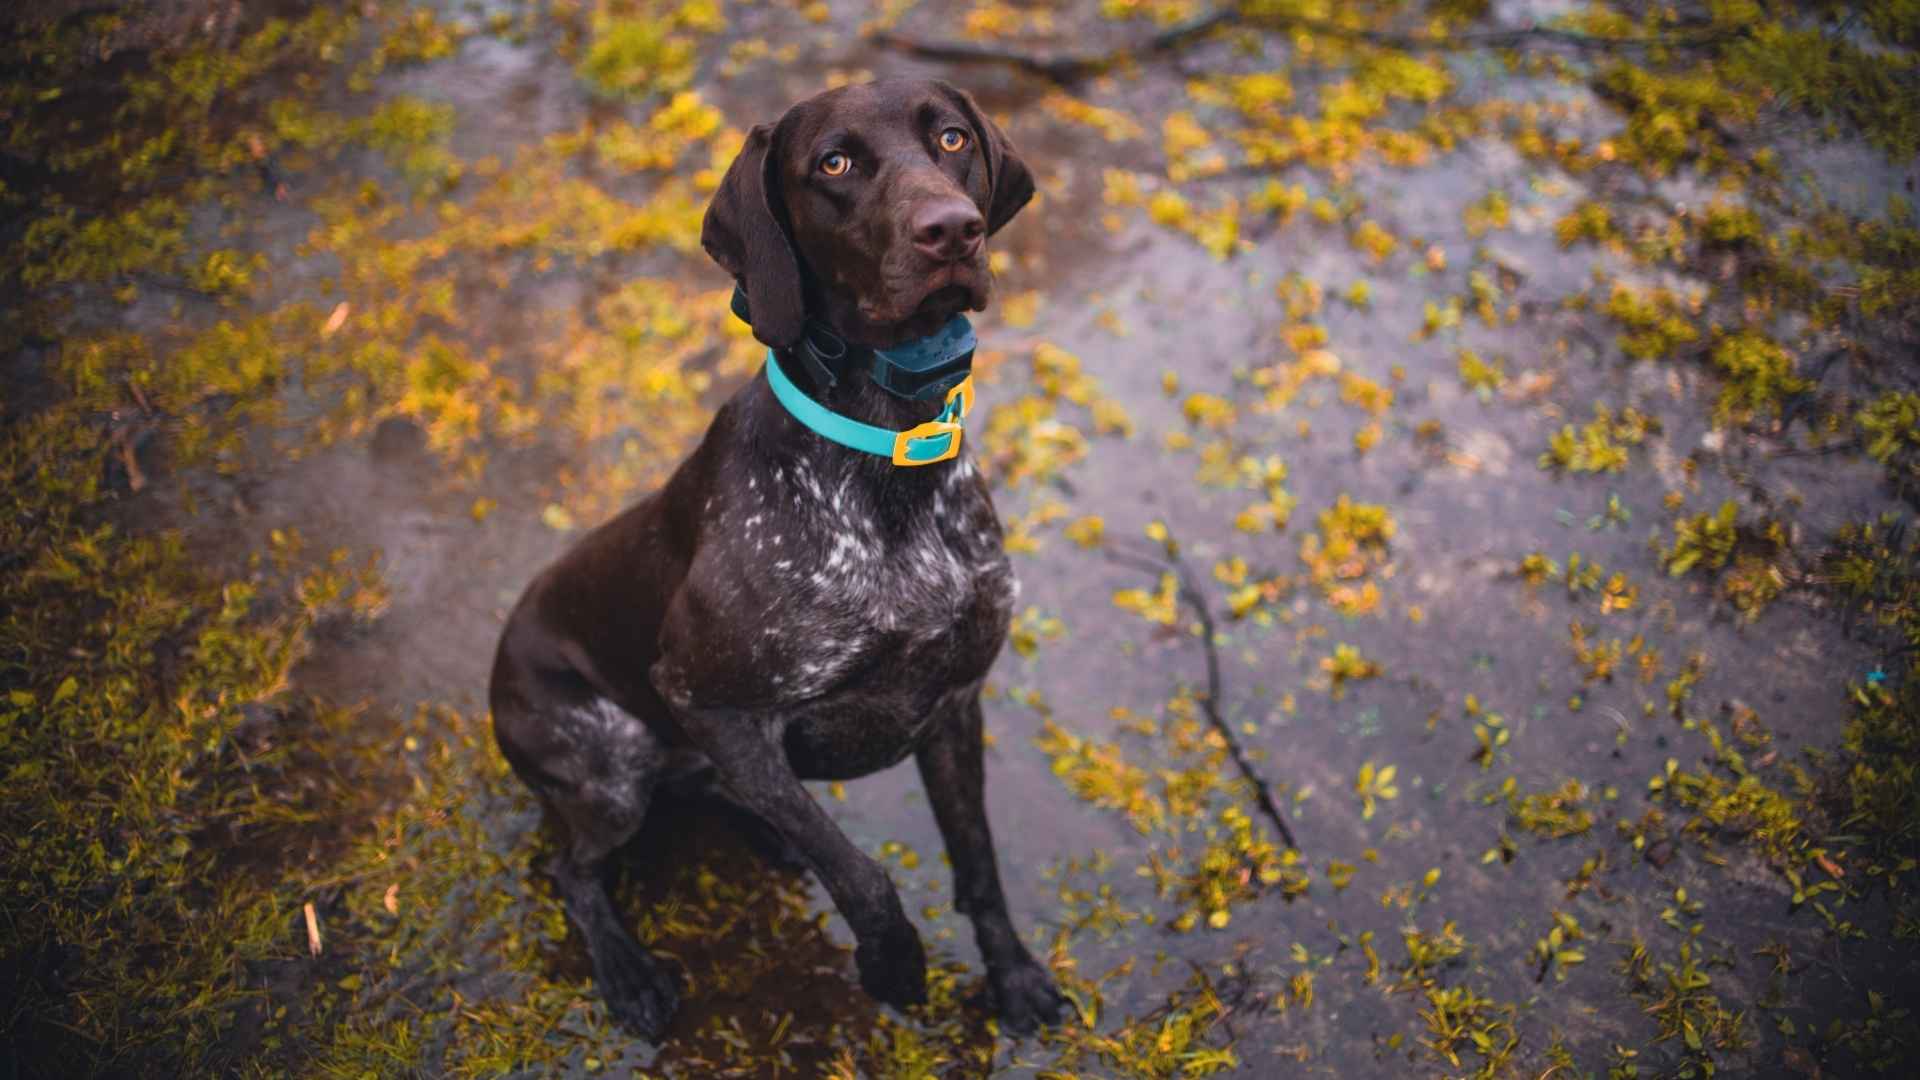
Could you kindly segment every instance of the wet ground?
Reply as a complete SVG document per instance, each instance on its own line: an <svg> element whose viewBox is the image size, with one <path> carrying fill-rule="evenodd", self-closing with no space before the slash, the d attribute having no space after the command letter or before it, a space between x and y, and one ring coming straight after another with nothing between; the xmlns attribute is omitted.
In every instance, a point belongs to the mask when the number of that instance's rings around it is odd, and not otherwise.
<svg viewBox="0 0 1920 1080"><path fill-rule="evenodd" d="M1708 259L1649 264L1624 244L1568 243L1555 226L1590 200L1665 210L1733 198L1687 168L1657 180L1530 155L1507 122L1524 107L1588 146L1619 136L1624 119L1585 82L1477 49L1438 55L1444 92L1396 95L1360 128L1408 130L1441 109L1481 110L1478 126L1401 164L1380 144L1256 169L1232 136L1248 122L1192 90L1211 73L1282 70L1306 116L1348 68L1305 58L1352 42L1302 31L1228 33L1066 88L1002 64L925 62L860 38L876 13L839 3L796 10L728 5L717 19L658 9L695 50L683 86L648 64L638 93L597 94L588 74L596 8L448 5L429 26L458 26L443 55L397 61L356 88L337 72L308 88L312 107L360 116L402 98L452 107L448 129L383 150L375 140L277 149L269 185L192 213L194 242L266 257L253 288L223 305L153 289L89 319L170 342L296 310L273 430L207 466L146 443L133 460L147 482L114 510L127 529L179 528L209 574L241 576L275 533L376 561L386 601L375 619L322 624L279 698L356 707L330 731L372 759L354 813L303 825L305 877L283 898L281 948L237 978L258 993L221 1038L216 1061L322 1061L325 1071L591 1073L634 1066L682 1076L845 1072L1037 1075L1440 1075L1847 1075L1880 1060L1847 1035L1912 1002L1901 892L1807 901L1782 869L1841 849L1839 821L1811 825L1788 860L1734 819L1692 829L1677 773L1740 778L1811 801L1808 752L1836 753L1849 698L1886 655L1814 587L1794 587L1749 615L1715 573L1668 574L1676 521L1735 503L1742 522L1780 521L1788 545L1819 546L1843 524L1903 511L1875 461L1772 424L1715 417L1723 381L1696 357L1628 358L1605 306L1612 280L1685 291L1728 286ZM979 318L982 422L973 434L1016 542L1022 616L989 688L989 805L1014 918L1070 980L1081 1015L1068 1034L996 1042L959 967L922 1016L885 1015L858 993L844 925L806 879L766 861L709 809L664 812L622 867L622 902L687 973L687 1007L658 1053L610 1031L542 875L537 811L506 775L485 733L484 687L495 637L519 589L582 530L658 482L757 359L724 314L726 282L688 233L741 131L827 84L888 74L945 77L977 94L1035 169L1042 196L996 239L997 303ZM886 862L941 965L978 966L917 777L907 766L816 792L854 841ZM896 31L923 41L971 35L1004 50L1094 52L1151 34L1156 24L1070 8L980 6L1009 24L928 6L897 16ZM1782 115L1766 131L1788 174L1870 220L1916 181L1913 165ZM1201 707L1210 648L1220 665L1219 713L1285 811L1299 850L1284 856ZM1564 426L1622 456L1617 472L1544 462ZM721 121L674 126L649 164L646 126L687 89ZM1162 573L1184 566L1218 627L1210 646ZM1475 30L1516 29L1560 9L1495 3ZM298 911L314 899L337 944L309 957ZM1269 180L1305 193L1292 212L1256 205ZM408 21L380 11L350 55ZM241 828L232 847L295 842ZM1206 231L1230 199L1238 235ZM1463 352L1502 374L1467 377Z"/></svg>

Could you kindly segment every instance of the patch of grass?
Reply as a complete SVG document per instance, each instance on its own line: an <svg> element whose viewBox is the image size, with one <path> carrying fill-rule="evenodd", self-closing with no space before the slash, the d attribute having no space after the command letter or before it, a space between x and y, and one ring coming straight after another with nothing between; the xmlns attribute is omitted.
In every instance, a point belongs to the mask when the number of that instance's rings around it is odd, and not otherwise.
<svg viewBox="0 0 1920 1080"><path fill-rule="evenodd" d="M1758 416L1779 417L1785 399L1808 390L1808 383L1795 375L1795 358L1774 341L1756 331L1748 330L1719 337L1709 354L1709 362L1725 378L1725 385L1716 407L1715 418L1719 421L1745 422Z"/></svg>
<svg viewBox="0 0 1920 1080"><path fill-rule="evenodd" d="M1182 989L1171 995L1164 1005L1139 1017L1127 1016L1107 1035L1093 1029L1099 1018L1099 998L1079 1001L1082 1023L1049 1032L1043 1037L1059 1054L1051 1070L1061 1076L1079 1075L1073 1071L1092 1064L1099 1075L1141 1080L1171 1080L1227 1073L1239 1068L1242 1062L1231 1047L1230 1029L1225 1022L1232 1009L1217 983L1204 972L1197 972Z"/></svg>
<svg viewBox="0 0 1920 1080"><path fill-rule="evenodd" d="M289 669L308 650L312 628L324 620L366 621L384 607L385 591L371 571L356 571L342 555L303 563L295 539L284 536L250 572L224 579L198 564L177 534L130 535L101 520L116 491L104 479L119 453L114 431L72 400L8 424L0 436L0 467L11 511L3 516L6 550L33 554L0 582L1 743L11 763L0 791L0 818L11 836L6 930L0 949L15 959L64 955L65 980L24 984L7 1040L77 1073L154 1067L194 1072L216 1061L229 1026L254 995L241 976L250 966L289 962L305 945L294 931L305 869L290 857L306 830L358 805L345 772L305 776L323 746L353 731L354 711L304 705L287 691Z"/></svg>
<svg viewBox="0 0 1920 1080"><path fill-rule="evenodd" d="M1856 414L1855 421L1867 441L1866 451L1886 468L1889 482L1899 494L1911 501L1920 500L1920 394L1891 391L1869 403Z"/></svg>
<svg viewBox="0 0 1920 1080"><path fill-rule="evenodd" d="M1754 1039L1746 1014L1729 1010L1715 993L1707 965L1697 954L1693 940L1681 943L1673 961L1655 961L1646 946L1636 939L1629 947L1620 967L1632 991L1659 1027L1658 1042L1681 1040L1679 1075L1718 1075L1719 1063L1716 1053L1734 1053L1746 1048Z"/></svg>
<svg viewBox="0 0 1920 1080"><path fill-rule="evenodd" d="M1738 507L1728 499L1713 514L1703 513L1677 519L1674 524L1674 543L1662 559L1669 574L1678 577L1697 567L1714 570L1725 566L1738 540L1737 525Z"/></svg>
<svg viewBox="0 0 1920 1080"><path fill-rule="evenodd" d="M686 88L698 63L698 37L722 28L720 6L713 0L689 0L679 3L651 0L637 4L602 1L593 9L590 40L575 70L598 94L635 100Z"/></svg>
<svg viewBox="0 0 1920 1080"><path fill-rule="evenodd" d="M1459 356L1458 370L1461 382L1466 389L1475 393L1483 401L1488 400L1506 384L1508 378L1504 358L1495 357L1490 364L1473 351L1462 349Z"/></svg>
<svg viewBox="0 0 1920 1080"><path fill-rule="evenodd" d="M1502 785L1500 792L1507 804L1509 824L1547 839L1563 839L1584 834L1592 828L1594 817L1586 804L1590 796L1586 785L1571 778L1556 789L1528 793L1522 791L1516 778L1510 777Z"/></svg>
<svg viewBox="0 0 1920 1080"><path fill-rule="evenodd" d="M1571 424L1565 425L1551 437L1548 448L1538 459L1539 468L1571 473L1619 473L1625 469L1630 459L1627 447L1641 444L1648 434L1658 430L1658 422L1629 406L1617 415L1603 404L1595 403L1593 421L1577 429Z"/></svg>
<svg viewBox="0 0 1920 1080"><path fill-rule="evenodd" d="M1603 310L1628 330L1618 338L1619 347L1629 356L1641 360L1653 360L1670 356L1680 347L1698 341L1700 333L1690 317L1698 312L1698 304L1664 288L1637 291L1623 284L1616 283Z"/></svg>

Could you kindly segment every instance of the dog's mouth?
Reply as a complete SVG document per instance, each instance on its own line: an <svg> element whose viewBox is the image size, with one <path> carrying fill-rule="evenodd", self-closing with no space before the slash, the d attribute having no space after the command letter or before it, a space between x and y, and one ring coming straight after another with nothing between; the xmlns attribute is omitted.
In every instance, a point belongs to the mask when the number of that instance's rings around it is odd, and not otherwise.
<svg viewBox="0 0 1920 1080"><path fill-rule="evenodd" d="M930 333L955 315L965 311L983 311L989 299L989 283L983 267L969 262L939 266L912 280L900 282L883 297L862 301L859 306L863 317L876 325L898 327L910 336Z"/></svg>
<svg viewBox="0 0 1920 1080"><path fill-rule="evenodd" d="M985 295L970 285L949 284L933 288L921 299L913 314L946 318L964 310L977 310L985 304Z"/></svg>

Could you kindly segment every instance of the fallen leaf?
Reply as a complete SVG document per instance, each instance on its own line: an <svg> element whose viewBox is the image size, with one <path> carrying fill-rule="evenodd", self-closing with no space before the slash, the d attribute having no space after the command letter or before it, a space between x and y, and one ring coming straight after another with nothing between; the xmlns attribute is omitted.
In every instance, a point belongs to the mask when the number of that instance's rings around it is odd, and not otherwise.
<svg viewBox="0 0 1920 1080"><path fill-rule="evenodd" d="M342 301L335 307L321 330L321 335L323 339L331 336L342 328L350 315L351 308L348 302Z"/></svg>

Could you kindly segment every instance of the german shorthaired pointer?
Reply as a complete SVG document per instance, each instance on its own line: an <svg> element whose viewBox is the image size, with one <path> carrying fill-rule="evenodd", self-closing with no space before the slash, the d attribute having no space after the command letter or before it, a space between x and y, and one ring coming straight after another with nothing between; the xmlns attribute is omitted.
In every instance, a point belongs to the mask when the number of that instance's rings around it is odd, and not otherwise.
<svg viewBox="0 0 1920 1080"><path fill-rule="evenodd" d="M884 869L847 839L800 782L865 776L914 754L954 868L957 908L971 916L1000 1022L1017 1034L1057 1020L1065 1000L1010 924L983 802L981 686L1006 635L1016 589L987 487L961 443L972 335L961 312L984 310L991 290L984 243L1032 198L1033 180L1006 137L966 93L938 81L884 81L832 90L795 105L775 124L754 127L707 210L702 246L738 282L735 307L770 350L768 366L721 407L703 441L660 490L584 537L531 582L503 630L489 692L497 741L516 772L540 797L564 836L555 874L568 914L585 936L598 986L618 1021L657 1042L678 1006L675 982L621 920L602 881L607 857L639 831L653 795L666 784L711 776L721 795L772 827L816 874L855 933L861 985L894 1006L926 1000L925 951Z"/></svg>

